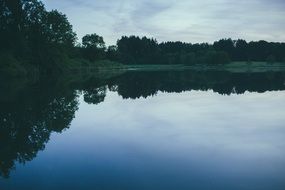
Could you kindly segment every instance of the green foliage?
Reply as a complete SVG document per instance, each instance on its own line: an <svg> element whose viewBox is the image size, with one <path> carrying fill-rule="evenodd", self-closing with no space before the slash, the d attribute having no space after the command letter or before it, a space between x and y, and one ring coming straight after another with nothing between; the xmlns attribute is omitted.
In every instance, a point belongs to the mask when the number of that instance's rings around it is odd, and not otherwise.
<svg viewBox="0 0 285 190"><path fill-rule="evenodd" d="M49 43L62 44L68 46L73 46L76 40L76 35L72 30L72 26L68 21L66 15L65 15L55 10L52 11L47 13L46 20L46 31L48 32L47 37L47 39Z"/></svg>
<svg viewBox="0 0 285 190"><path fill-rule="evenodd" d="M222 39L213 43L213 45L205 43L199 44L195 44L179 42L166 42L158 44L155 39L149 39L145 37L141 38L134 36L128 37L124 36L117 42L118 50L118 60L123 63L128 64L183 64L187 65L198 64L225 64L231 61L254 61L260 62L264 61L273 62L282 62L285 54L285 43L270 43L265 41L251 42L248 43L244 40L240 39L236 40L228 39Z"/></svg>
<svg viewBox="0 0 285 190"><path fill-rule="evenodd" d="M0 51L8 50L16 60L21 63L28 64L26 63L33 64L36 68L37 66L42 73L54 73L54 71L58 72L63 57L67 56L74 45L76 39L76 35L72 30L72 28L65 15L55 10L49 12L45 10L43 3L37 0L16 0L12 1L8 0L2 0L0 3L0 38L2 43L0 45Z"/></svg>
<svg viewBox="0 0 285 190"><path fill-rule="evenodd" d="M205 63L210 64L225 64L230 63L230 59L227 53L226 53L222 51L210 51L206 53L205 57L206 61Z"/></svg>
<svg viewBox="0 0 285 190"><path fill-rule="evenodd" d="M106 55L107 59L112 60L110 61L115 61L119 59L118 47L113 45L114 46L109 46L107 50Z"/></svg>
<svg viewBox="0 0 285 190"><path fill-rule="evenodd" d="M25 68L20 64L14 56L9 53L5 52L6 53L0 53L0 73L8 75L16 76L23 75L27 74L26 68Z"/></svg>
<svg viewBox="0 0 285 190"><path fill-rule="evenodd" d="M271 64L277 61L276 60L276 59L274 55L271 55L267 57L266 62Z"/></svg>
<svg viewBox="0 0 285 190"><path fill-rule="evenodd" d="M105 50L106 48L105 43L102 37L96 34L86 34L82 39L82 47L83 45L82 51L83 57L91 61L102 59L105 57Z"/></svg>
<svg viewBox="0 0 285 190"><path fill-rule="evenodd" d="M181 53L180 58L180 62L185 65L191 65L196 64L196 54L192 52L188 52L190 53Z"/></svg>
<svg viewBox="0 0 285 190"><path fill-rule="evenodd" d="M84 48L92 48L101 49L105 49L105 43L103 39L104 38L100 36L94 33L95 34L89 34L85 35L82 39L82 44Z"/></svg>
<svg viewBox="0 0 285 190"><path fill-rule="evenodd" d="M230 39L222 39L216 42L214 42L213 47L215 50L219 51L223 51L228 53L230 57L231 55L231 58L234 54L234 48L235 50L234 43L235 43L232 39L228 38Z"/></svg>
<svg viewBox="0 0 285 190"><path fill-rule="evenodd" d="M236 41L235 42L235 46L234 55L233 59L237 61L244 61L249 59L248 50L248 44L245 40L239 39Z"/></svg>
<svg viewBox="0 0 285 190"><path fill-rule="evenodd" d="M126 64L157 64L157 60L158 62L160 57L161 59L160 53L158 47L157 41L153 39L149 39L145 37L141 38L140 37L132 36L128 37L124 36L119 40L117 42L119 57L119 61Z"/></svg>
<svg viewBox="0 0 285 190"><path fill-rule="evenodd" d="M223 64L231 62L229 56L225 51L214 51L209 44L190 44L179 42L170 42L158 44L155 39L149 39L145 37L141 38L133 36L128 37L122 37L117 43L118 47L119 61L128 64L180 64L191 65L200 63L205 64Z"/></svg>

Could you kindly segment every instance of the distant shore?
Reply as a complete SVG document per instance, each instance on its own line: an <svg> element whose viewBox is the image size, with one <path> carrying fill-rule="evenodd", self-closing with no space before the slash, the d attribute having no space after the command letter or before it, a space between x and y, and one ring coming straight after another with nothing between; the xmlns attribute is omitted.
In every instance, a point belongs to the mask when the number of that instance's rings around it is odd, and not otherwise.
<svg viewBox="0 0 285 190"><path fill-rule="evenodd" d="M285 71L285 64L283 63L276 63L256 62L232 62L228 64L223 64L211 65L207 64L187 65L124 65L124 69L126 70L133 71L158 71L165 70L169 71L174 70L186 70L191 69L189 70L206 71L226 71L236 73L257 72L281 72Z"/></svg>
<svg viewBox="0 0 285 190"><path fill-rule="evenodd" d="M283 63L252 62L233 62L226 64L193 64L189 65L177 64L141 64L127 65L116 62L105 60L94 62L90 62L79 60L71 60L70 64L65 64L67 65L64 69L62 75L74 75L75 79L77 74L83 74L88 76L92 75L94 76L98 75L100 79L104 75L109 75L109 73L118 73L130 71L181 71L185 70L208 71L226 71L234 73L269 72L285 72L285 64ZM25 72L23 72L23 69L19 70L15 69L16 70L0 70L0 74L9 78L15 77L18 78L27 77L35 79L40 76L38 70L34 68L27 68Z"/></svg>

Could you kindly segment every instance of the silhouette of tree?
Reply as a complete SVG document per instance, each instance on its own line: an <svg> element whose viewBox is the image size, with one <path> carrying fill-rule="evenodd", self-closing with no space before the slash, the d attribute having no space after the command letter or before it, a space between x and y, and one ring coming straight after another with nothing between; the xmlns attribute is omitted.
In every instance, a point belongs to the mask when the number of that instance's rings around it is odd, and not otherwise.
<svg viewBox="0 0 285 190"><path fill-rule="evenodd" d="M96 34L89 34L87 35L86 35L82 38L83 54L86 58L92 61L104 58L105 54L105 49L106 49L104 40L102 39L104 38Z"/></svg>
<svg viewBox="0 0 285 190"><path fill-rule="evenodd" d="M228 38L230 39L222 39L216 42L214 42L213 46L215 50L220 51L227 52L231 58L232 56L233 58L234 52L234 47L235 49L234 44L235 43L232 39Z"/></svg>
<svg viewBox="0 0 285 190"><path fill-rule="evenodd" d="M88 48L94 48L103 49L105 48L105 44L103 39L104 38L96 34L87 34L89 35L85 35L82 39L82 43L83 47Z"/></svg>
<svg viewBox="0 0 285 190"><path fill-rule="evenodd" d="M149 39L145 37L141 38L134 36L132 36L128 37L124 36L119 40L117 42L119 56L119 60L123 63L128 64L158 64L160 60L159 54L159 50L158 46L157 41L153 39Z"/></svg>
<svg viewBox="0 0 285 190"><path fill-rule="evenodd" d="M49 12L45 10L43 3L37 0L2 0L0 3L0 24L1 22L0 31L0 38L4 43L1 40L0 50L7 52L23 64L27 63L35 65L38 68L44 73L51 73L52 70L59 70L58 64L61 64L64 57L69 54L70 50L74 45L76 38L76 34L72 31L72 27L69 23L65 15L62 14L55 10Z"/></svg>
<svg viewBox="0 0 285 190"><path fill-rule="evenodd" d="M118 48L119 47L112 45L114 46L110 46L108 47L106 55L107 59L112 60L110 61L115 61L119 59Z"/></svg>
<svg viewBox="0 0 285 190"><path fill-rule="evenodd" d="M241 39L238 39L235 43L235 52L234 57L233 59L237 61L247 61L249 59L248 54L248 45L246 41Z"/></svg>
<svg viewBox="0 0 285 190"><path fill-rule="evenodd" d="M46 22L47 32L48 32L47 36L47 40L51 43L62 44L71 47L73 46L76 40L76 35L72 30L72 26L68 21L66 15L65 15L55 10L52 11L47 13Z"/></svg>

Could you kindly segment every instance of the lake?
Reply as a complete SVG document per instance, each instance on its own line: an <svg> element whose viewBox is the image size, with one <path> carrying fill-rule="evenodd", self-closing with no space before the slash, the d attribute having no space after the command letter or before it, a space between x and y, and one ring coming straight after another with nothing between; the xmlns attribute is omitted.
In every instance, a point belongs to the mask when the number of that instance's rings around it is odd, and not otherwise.
<svg viewBox="0 0 285 190"><path fill-rule="evenodd" d="M283 190L285 186L285 72L235 73L219 71L175 71L146 72L132 71L105 79L91 78L87 80L72 83L59 81L33 83L25 86L15 83L1 84L0 107L0 190L37 189L48 190L52 189L147 190L185 189L206 190L218 189L247 190Z"/></svg>

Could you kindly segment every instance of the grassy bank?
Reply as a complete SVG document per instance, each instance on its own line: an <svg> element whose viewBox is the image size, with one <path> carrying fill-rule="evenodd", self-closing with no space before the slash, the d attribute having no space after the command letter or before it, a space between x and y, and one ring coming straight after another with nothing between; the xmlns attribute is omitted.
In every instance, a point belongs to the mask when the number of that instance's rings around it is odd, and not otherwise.
<svg viewBox="0 0 285 190"><path fill-rule="evenodd" d="M13 73L9 73L10 70L6 70L2 74L0 71L0 91L2 92L0 95L0 100L8 102L15 97L14 96L28 87L32 87L41 84L48 86L50 85L60 91L64 91L65 89L69 89L75 86L79 87L89 83L98 83L102 83L123 74L127 70L121 69L125 66L114 62L106 61L102 61L93 63L82 60L73 60L64 70L60 75L52 76L43 76L39 77L39 75L35 76L31 76L32 72L38 73L38 71L25 71L20 73L16 70L13 70Z"/></svg>
<svg viewBox="0 0 285 190"><path fill-rule="evenodd" d="M103 60L95 62L89 62L85 60L72 60L72 61L68 66L62 76L60 77L62 81L67 81L67 83L75 83L90 80L90 79L107 80L122 74L126 71L125 66L119 63L110 61L108 60Z"/></svg>
<svg viewBox="0 0 285 190"><path fill-rule="evenodd" d="M60 64L62 69L59 75L60 77L65 76L68 78L76 80L80 78L96 77L99 78L107 78L129 71L178 71L187 70L206 71L210 70L217 71L226 71L236 73L265 72L276 72L285 71L285 63L277 63L255 62L232 62L228 64L202 64L184 65L180 64L166 65L124 65L117 62L106 60L92 62L82 59L67 59ZM19 78L23 78L34 81L41 77L40 71L36 67L29 64L19 62L11 57L8 56L1 60L4 63L0 69L0 74L2 77L15 79ZM51 77L58 77L56 75Z"/></svg>
<svg viewBox="0 0 285 190"><path fill-rule="evenodd" d="M280 71L284 72L285 70L285 63L276 63L258 62L233 62L229 64L224 66L226 71L233 72L282 72Z"/></svg>
<svg viewBox="0 0 285 190"><path fill-rule="evenodd" d="M102 60L93 62L83 59L71 59L67 58L53 64L58 66L48 72L41 72L38 66L33 65L28 62L24 61L19 61L12 56L8 54L4 56L0 56L0 76L8 78L29 78L52 77L57 77L57 75L68 75L72 74L76 75L80 74L81 75L85 74L86 75L95 75L102 72L111 71L115 71L120 70L125 68L125 66L119 63L106 60Z"/></svg>
<svg viewBox="0 0 285 190"><path fill-rule="evenodd" d="M5 95L5 97L11 97L5 93L8 92L13 92L10 94L18 94L14 92L20 91L28 86L32 86L38 83L51 83L56 86L66 87L75 85L79 85L86 82L90 80L103 81L107 80L122 74L126 71L124 65L118 63L105 60L101 61L94 62L90 62L82 59L70 59L58 64L61 65L62 70L53 74L47 75L39 73L41 72L36 67L27 63L18 61L12 57L8 57L0 60L5 64L1 64L0 73L0 89L3 93L1 95Z"/></svg>
<svg viewBox="0 0 285 190"><path fill-rule="evenodd" d="M276 72L285 71L285 64L283 63L276 63L256 62L232 62L228 64L221 64L211 65L207 64L185 65L125 65L124 69L130 71L158 71L185 70L208 71L206 70L221 71L226 71L235 73L260 72Z"/></svg>

